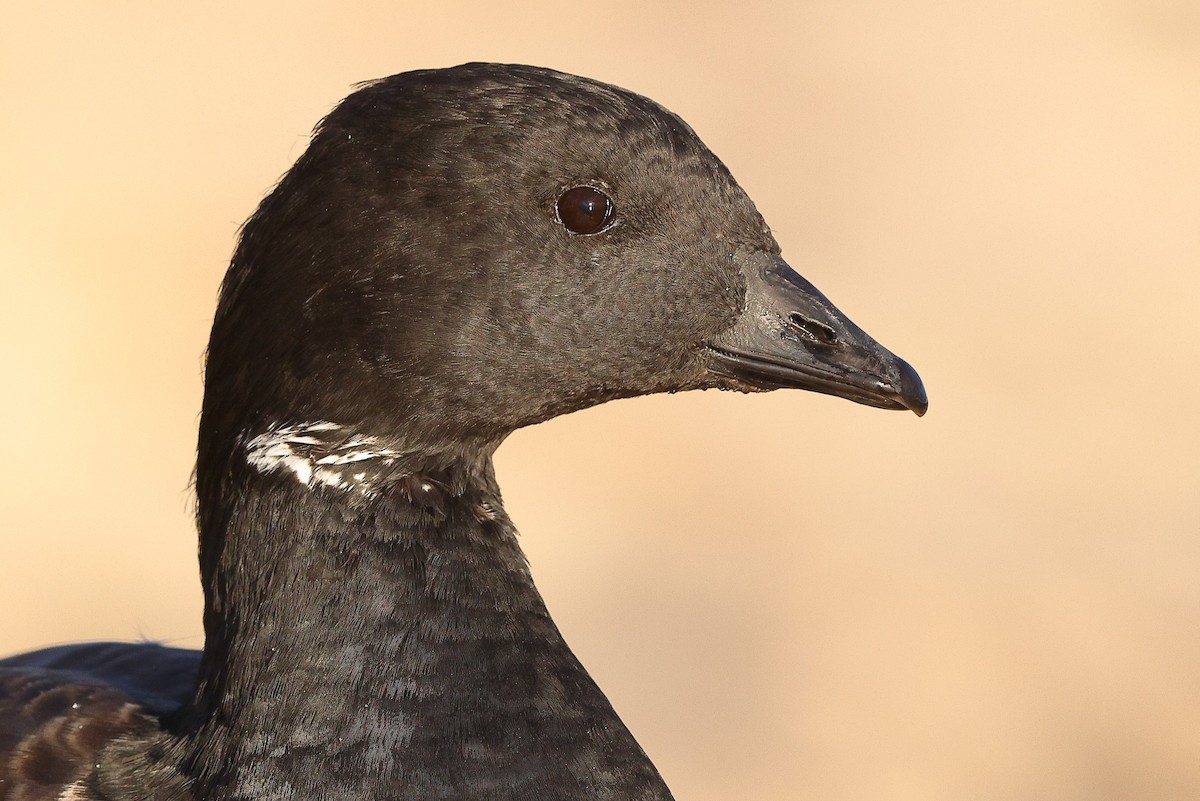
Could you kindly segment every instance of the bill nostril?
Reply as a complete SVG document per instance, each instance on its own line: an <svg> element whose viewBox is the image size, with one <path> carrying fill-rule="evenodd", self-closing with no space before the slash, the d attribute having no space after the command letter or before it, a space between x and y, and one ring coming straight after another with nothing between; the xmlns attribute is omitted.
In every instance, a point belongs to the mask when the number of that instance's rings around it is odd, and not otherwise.
<svg viewBox="0 0 1200 801"><path fill-rule="evenodd" d="M827 346L832 346L838 344L838 336L832 327L806 317L796 312L788 314L788 322L792 329L797 329L805 337L815 343Z"/></svg>

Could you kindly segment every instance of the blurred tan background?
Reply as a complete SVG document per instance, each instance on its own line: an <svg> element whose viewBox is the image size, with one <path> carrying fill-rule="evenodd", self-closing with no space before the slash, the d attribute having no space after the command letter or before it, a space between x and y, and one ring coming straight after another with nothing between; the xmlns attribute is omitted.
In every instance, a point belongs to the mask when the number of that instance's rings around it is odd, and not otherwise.
<svg viewBox="0 0 1200 801"><path fill-rule="evenodd" d="M932 403L924 420L796 392L753 397L711 393L623 401L518 433L499 452L501 480L543 592L564 631L682 801L822 799L1163 799L1200 799L1200 223L1200 4L1187 0L642 3L207 3L10 4L0 14L0 354L5 448L0 463L0 653L68 640L147 637L198 648L201 641L189 480L200 399L202 355L218 286L240 223L305 146L311 126L358 81L415 68L488 60L536 63L607 80L653 97L686 118L754 196L792 263L865 328L919 368Z"/></svg>

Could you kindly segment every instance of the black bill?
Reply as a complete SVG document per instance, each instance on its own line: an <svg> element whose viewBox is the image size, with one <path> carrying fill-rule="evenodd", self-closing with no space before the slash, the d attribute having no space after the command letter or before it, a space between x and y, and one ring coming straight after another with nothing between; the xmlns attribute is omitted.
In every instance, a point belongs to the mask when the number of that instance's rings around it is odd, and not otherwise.
<svg viewBox="0 0 1200 801"><path fill-rule="evenodd" d="M922 381L910 364L891 353L842 314L823 294L776 255L760 252L749 256L742 266L747 282L745 307L736 325L709 343L711 371L751 389L797 388L833 395L878 408L911 410L919 416L925 413L928 403Z"/></svg>

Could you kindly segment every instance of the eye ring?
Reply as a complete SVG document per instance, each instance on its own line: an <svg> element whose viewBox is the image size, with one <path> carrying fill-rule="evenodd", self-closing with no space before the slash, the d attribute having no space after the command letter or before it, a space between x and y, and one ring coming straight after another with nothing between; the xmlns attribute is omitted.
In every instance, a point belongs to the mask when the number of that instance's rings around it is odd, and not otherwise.
<svg viewBox="0 0 1200 801"><path fill-rule="evenodd" d="M616 208L610 196L598 187L586 183L567 189L560 194L555 206L557 220L568 232L578 235L589 235L596 234L608 229L614 220Z"/></svg>

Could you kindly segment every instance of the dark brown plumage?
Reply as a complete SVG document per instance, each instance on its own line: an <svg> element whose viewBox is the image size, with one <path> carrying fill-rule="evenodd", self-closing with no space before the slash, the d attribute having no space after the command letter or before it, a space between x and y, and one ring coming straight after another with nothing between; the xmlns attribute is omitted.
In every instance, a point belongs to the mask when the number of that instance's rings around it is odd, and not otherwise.
<svg viewBox="0 0 1200 801"><path fill-rule="evenodd" d="M915 371L867 336L787 266L757 210L720 162L679 118L644 98L597 82L530 67L478 64L392 76L352 94L320 125L308 150L247 223L222 290L208 355L197 472L206 640L203 655L148 644L68 646L0 661L0 799L437 799L664 801L671 796L656 770L562 639L532 581L492 473L491 454L515 428L616 398L662 391L796 387L923 414L927 402Z"/></svg>

